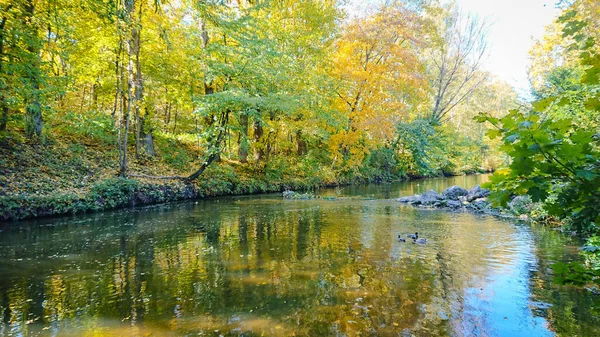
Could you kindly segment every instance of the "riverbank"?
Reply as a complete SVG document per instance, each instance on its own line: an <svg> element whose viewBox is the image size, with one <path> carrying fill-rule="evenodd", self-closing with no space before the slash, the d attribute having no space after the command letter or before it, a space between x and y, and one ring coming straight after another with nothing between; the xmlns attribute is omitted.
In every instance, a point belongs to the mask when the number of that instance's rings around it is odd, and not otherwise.
<svg viewBox="0 0 600 337"><path fill-rule="evenodd" d="M308 157L292 159L281 158L264 163L240 163L226 158L210 166L199 179L191 182L138 178L118 178L117 154L110 142L92 138L88 143L78 137L77 142L64 135L58 140L49 139L44 143L4 142L0 148L0 222L40 217L83 213L224 195L239 195L278 192L288 189L303 191L325 187L376 182L380 183L425 178L405 173L401 174L374 170L341 176L329 167L320 165ZM172 148L162 143L163 151L155 156L130 160L129 172L157 176L185 175L199 164L192 159L196 149L181 150L182 144Z"/></svg>
<svg viewBox="0 0 600 337"><path fill-rule="evenodd" d="M159 204L176 201L199 199L209 197L232 195L247 195L280 192L287 190L298 190L303 191L328 187L353 185L352 181L339 181L313 180L309 182L296 179L269 181L265 179L250 179L242 180L234 174L226 174L221 166L216 166L212 169L213 179L201 179L195 182L188 182L168 180L159 181L146 179L110 178L97 182L84 192L51 193L46 195L26 194L0 196L0 221L7 221L48 216L54 216L85 213L139 206ZM410 179L397 177L396 181L416 180L421 178ZM369 182L353 182L359 184Z"/></svg>
<svg viewBox="0 0 600 337"><path fill-rule="evenodd" d="M47 216L52 216L102 211L130 207L158 204L176 201L197 199L201 198L228 195L245 195L263 193L279 192L289 188L300 189L310 188L305 183L292 180L288 181L270 182L263 180L244 181L207 179L194 183L188 183L176 181L158 183L149 181L124 178L112 178L95 183L86 193L56 193L45 195L35 195L28 194L13 196L0 196L0 220L4 221L15 220ZM311 187L326 187L331 185L325 182Z"/></svg>

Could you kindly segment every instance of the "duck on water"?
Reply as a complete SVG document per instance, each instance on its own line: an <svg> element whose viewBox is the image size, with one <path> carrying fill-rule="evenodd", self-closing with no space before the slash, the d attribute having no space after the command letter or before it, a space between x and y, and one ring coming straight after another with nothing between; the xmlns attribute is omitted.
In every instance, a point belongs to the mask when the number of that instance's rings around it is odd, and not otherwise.
<svg viewBox="0 0 600 337"><path fill-rule="evenodd" d="M407 236L408 238L413 240L413 244L424 244L428 241L424 238L419 238L419 236L418 232L415 232L415 234L408 234ZM401 242L406 242L406 239L404 238L399 234L398 237L398 241Z"/></svg>

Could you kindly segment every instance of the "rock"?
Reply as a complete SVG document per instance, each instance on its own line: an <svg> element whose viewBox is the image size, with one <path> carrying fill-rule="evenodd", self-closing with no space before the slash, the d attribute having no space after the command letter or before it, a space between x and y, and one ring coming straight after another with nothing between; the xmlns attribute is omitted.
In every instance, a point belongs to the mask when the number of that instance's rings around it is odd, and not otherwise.
<svg viewBox="0 0 600 337"><path fill-rule="evenodd" d="M530 197L526 195L521 195L513 198L507 205L509 210L515 215L527 214L528 213L532 210L533 206L533 204Z"/></svg>
<svg viewBox="0 0 600 337"><path fill-rule="evenodd" d="M282 192L283 199L284 198L289 199L293 197L294 194L296 194L296 192L290 190L286 190Z"/></svg>
<svg viewBox="0 0 600 337"><path fill-rule="evenodd" d="M287 190L281 193L284 199L289 199L304 200L313 199L316 197L312 194L308 193L301 194L290 190Z"/></svg>
<svg viewBox="0 0 600 337"><path fill-rule="evenodd" d="M429 190L421 195L407 196L399 198L397 201L410 204L416 206L421 206L432 207L457 211L458 210L468 210L472 212L479 213L488 214L496 216L504 216L500 209L493 208L491 204L487 199L491 191L477 186L469 190L456 186L452 186L444 191L441 195L433 190Z"/></svg>
<svg viewBox="0 0 600 337"><path fill-rule="evenodd" d="M408 196L402 197L397 199L397 201L404 203L414 203L415 201L418 197L418 195L416 196Z"/></svg>
<svg viewBox="0 0 600 337"><path fill-rule="evenodd" d="M482 188L478 185L477 185L470 189L466 195L467 199L465 199L469 202L471 202L476 199L488 197L490 194L490 190Z"/></svg>
<svg viewBox="0 0 600 337"><path fill-rule="evenodd" d="M442 195L445 199L456 200L461 196L467 196L469 192L465 189L455 185L450 187L446 189L442 192Z"/></svg>
<svg viewBox="0 0 600 337"><path fill-rule="evenodd" d="M433 190L429 190L418 197L418 203L419 203L423 205L432 205L434 204L438 201L443 199L442 196Z"/></svg>
<svg viewBox="0 0 600 337"><path fill-rule="evenodd" d="M470 203L467 207L473 210L478 211L486 211L490 208L490 204L487 200L487 198L478 198Z"/></svg>
<svg viewBox="0 0 600 337"><path fill-rule="evenodd" d="M454 208L452 209L460 208L462 207L462 203L460 201L454 200L447 200L446 203L447 207Z"/></svg>

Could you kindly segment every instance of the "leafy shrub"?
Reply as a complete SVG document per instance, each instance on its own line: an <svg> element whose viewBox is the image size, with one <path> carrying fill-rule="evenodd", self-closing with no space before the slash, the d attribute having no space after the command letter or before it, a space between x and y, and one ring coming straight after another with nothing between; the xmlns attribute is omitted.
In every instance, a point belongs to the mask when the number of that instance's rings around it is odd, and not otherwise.
<svg viewBox="0 0 600 337"><path fill-rule="evenodd" d="M56 119L58 124L55 126L55 130L65 134L75 135L81 138L87 139L107 145L113 145L116 141L116 134L113 127L114 121L111 116L103 112L95 111L92 110L82 114L71 111L66 112L60 119Z"/></svg>
<svg viewBox="0 0 600 337"><path fill-rule="evenodd" d="M597 228L595 224L600 220L600 210L597 206L600 202L600 164L599 139L594 130L587 130L579 127L568 120L553 120L549 118L543 118L536 112L524 113L514 110L500 120L489 116L480 116L480 121L489 121L498 128L489 132L490 137L502 137L503 148L513 161L507 168L499 169L492 177L487 187L493 191L491 199L496 205L505 206L514 195L527 195L535 202L545 202L544 207L549 214L562 218L570 217L574 227L578 232L594 232Z"/></svg>
<svg viewBox="0 0 600 337"><path fill-rule="evenodd" d="M93 186L90 195L92 199L96 204L94 208L97 209L104 209L118 207L127 204L130 200L131 196L139 186L138 181L130 179L120 178L114 178L99 182Z"/></svg>
<svg viewBox="0 0 600 337"><path fill-rule="evenodd" d="M507 206L512 213L516 215L528 214L532 211L533 207L533 203L530 197L526 195L524 196L517 196L510 201Z"/></svg>

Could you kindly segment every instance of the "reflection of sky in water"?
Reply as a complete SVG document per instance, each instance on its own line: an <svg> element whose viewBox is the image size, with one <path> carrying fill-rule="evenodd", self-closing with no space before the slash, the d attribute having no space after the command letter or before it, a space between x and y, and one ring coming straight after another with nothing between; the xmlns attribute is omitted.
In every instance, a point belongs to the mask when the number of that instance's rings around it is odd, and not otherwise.
<svg viewBox="0 0 600 337"><path fill-rule="evenodd" d="M0 336L81 336L92 331L99 336L186 336L190 335L225 336L327 336L331 335L426 336L547 336L558 330L561 336L597 336L599 323L589 309L598 303L589 293L553 285L547 271L553 260L573 258L578 253L564 248L569 239L553 231L510 224L493 218L461 213L416 209L389 199L433 189L440 191L450 185L472 186L485 180L485 175L424 180L388 185L345 187L320 191L321 196L338 196L337 200L286 201L277 195L233 197L74 217L23 222L4 228L0 235ZM397 235L418 232L430 241L426 246L397 242ZM578 308L577 315L570 315L571 308Z"/></svg>
<svg viewBox="0 0 600 337"><path fill-rule="evenodd" d="M541 317L534 317L529 306L530 292L529 276L531 271L536 269L536 260L533 250L535 246L530 233L523 227L519 227L507 243L496 245L492 250L501 251L503 263L489 258L490 268L484 280L474 280L477 286L464 289L464 309L460 315L454 319L456 328L462 335L481 336L553 336L552 332L548 330L546 320Z"/></svg>

